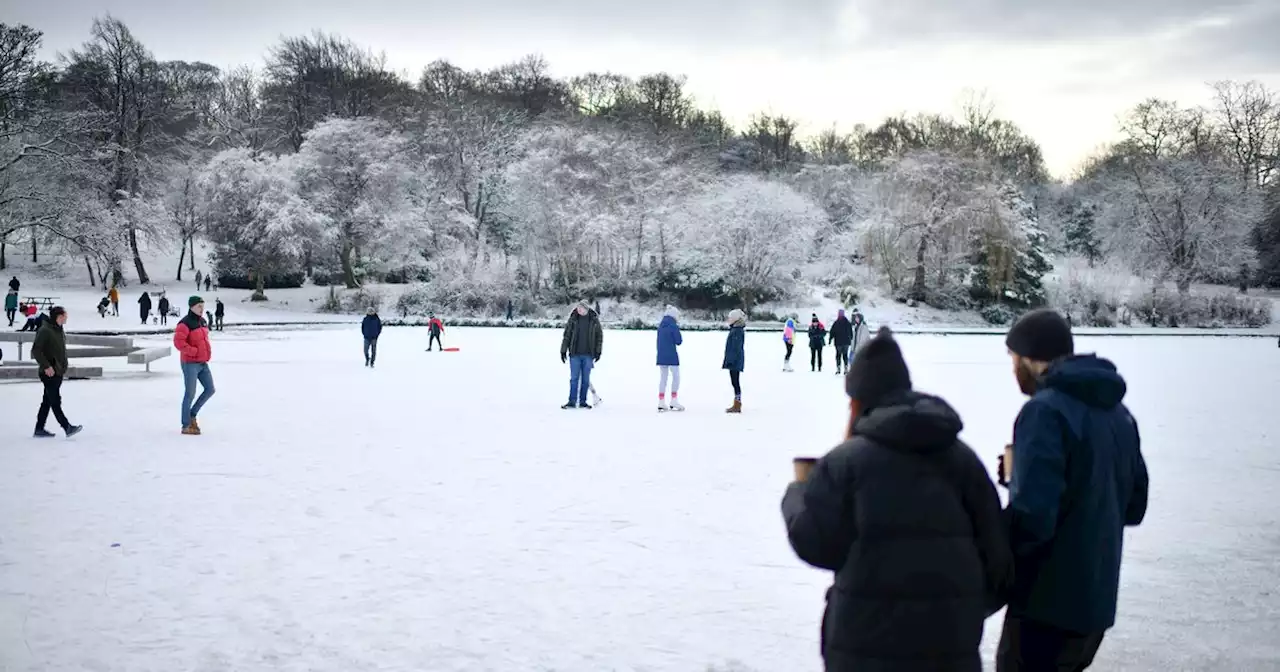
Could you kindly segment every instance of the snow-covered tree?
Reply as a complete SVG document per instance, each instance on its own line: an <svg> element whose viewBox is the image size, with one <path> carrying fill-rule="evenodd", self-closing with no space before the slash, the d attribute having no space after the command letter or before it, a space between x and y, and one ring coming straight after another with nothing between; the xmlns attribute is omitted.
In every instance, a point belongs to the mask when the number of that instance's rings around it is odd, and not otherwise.
<svg viewBox="0 0 1280 672"><path fill-rule="evenodd" d="M745 310L750 310L758 299L786 294L794 281L793 273L807 260L815 232L827 224L826 216L818 204L786 184L753 176L729 176L693 196L683 209L690 230L688 242L681 256L681 263L695 270L700 277L717 279L729 293L737 294Z"/></svg>
<svg viewBox="0 0 1280 672"><path fill-rule="evenodd" d="M981 305L1000 303L1018 309L1034 308L1044 304L1046 297L1041 278L1053 267L1047 259L1046 236L1039 226L1035 209L1016 186L1006 182L990 200L988 208L973 231L970 288L970 296Z"/></svg>
<svg viewBox="0 0 1280 672"><path fill-rule="evenodd" d="M401 233L397 225L406 222L399 214L409 208L410 173L405 139L382 123L368 119L330 119L306 132L304 142L293 162L300 195L323 220L324 239L335 247L346 288L353 289L359 286L356 270L356 256L371 245Z"/></svg>
<svg viewBox="0 0 1280 672"><path fill-rule="evenodd" d="M323 220L297 194L293 178L295 171L288 158L256 157L247 148L222 151L212 159L200 176L199 185L207 235L215 247L215 262L220 272L246 272L257 282L253 300L265 300L264 289L267 276L281 274L296 268L300 261L304 240L315 236Z"/></svg>
<svg viewBox="0 0 1280 672"><path fill-rule="evenodd" d="M1088 202L1081 203L1068 203L1061 214L1062 224L1062 237L1065 250L1078 255L1086 259L1091 268L1102 258L1102 243L1096 229L1098 206Z"/></svg>
<svg viewBox="0 0 1280 672"><path fill-rule="evenodd" d="M1262 201L1256 190L1244 190L1234 169L1226 163L1194 156L1157 159L1129 156L1101 179L1106 198L1099 218L1107 232L1109 249L1117 252L1137 270L1151 274L1159 281L1172 279L1182 293L1189 291L1191 284L1212 277L1235 277L1240 267L1252 263L1255 252L1248 244L1252 227L1262 214Z"/></svg>

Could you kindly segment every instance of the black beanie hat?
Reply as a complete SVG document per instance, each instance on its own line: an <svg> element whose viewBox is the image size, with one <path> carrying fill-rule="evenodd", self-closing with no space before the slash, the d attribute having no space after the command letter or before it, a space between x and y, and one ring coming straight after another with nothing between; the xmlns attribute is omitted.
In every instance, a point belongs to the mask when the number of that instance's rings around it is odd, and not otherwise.
<svg viewBox="0 0 1280 672"><path fill-rule="evenodd" d="M912 387L909 371L896 340L887 326L881 326L875 337L859 348L849 366L846 378L846 393L861 404L863 412L876 407L895 393L910 391Z"/></svg>
<svg viewBox="0 0 1280 672"><path fill-rule="evenodd" d="M1023 315L1011 328L1006 339L1006 346L1013 353L1031 360L1043 362L1050 362L1074 354L1074 344L1070 325L1060 313L1051 309L1039 309Z"/></svg>

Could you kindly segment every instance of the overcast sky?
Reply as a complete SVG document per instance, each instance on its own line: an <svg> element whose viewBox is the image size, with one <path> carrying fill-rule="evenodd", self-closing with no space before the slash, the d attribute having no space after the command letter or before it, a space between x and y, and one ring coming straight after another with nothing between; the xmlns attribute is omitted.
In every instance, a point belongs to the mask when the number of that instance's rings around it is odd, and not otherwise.
<svg viewBox="0 0 1280 672"><path fill-rule="evenodd" d="M415 76L430 61L444 57L465 68L489 68L533 52L544 54L559 77L602 69L634 75L663 70L686 75L700 106L719 108L738 124L759 110L800 118L807 134L835 125L842 130L901 112L953 112L967 90L985 91L1000 115L1013 120L1042 144L1051 171L1063 177L1115 135L1117 114L1147 97L1159 96L1191 104L1209 103L1208 80L1253 78L1280 89L1280 0L649 0L618 3L600 0L228 0L217 2L161 0L5 0L0 22L29 24L45 33L46 57L84 42L94 16L110 13L125 21L159 59L201 60L220 66L258 63L277 38L318 30L337 32L386 55L393 67Z"/></svg>

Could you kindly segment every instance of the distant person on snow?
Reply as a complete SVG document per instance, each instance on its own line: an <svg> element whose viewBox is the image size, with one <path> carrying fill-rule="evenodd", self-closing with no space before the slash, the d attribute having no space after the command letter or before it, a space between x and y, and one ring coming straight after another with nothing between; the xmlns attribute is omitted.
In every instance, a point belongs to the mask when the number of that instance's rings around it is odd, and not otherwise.
<svg viewBox="0 0 1280 672"><path fill-rule="evenodd" d="M568 320L563 333L560 349L560 356L562 363L567 361L571 366L569 399L562 409L582 408L587 410L593 407L587 403L592 367L602 356L603 330L597 315L584 300L579 302Z"/></svg>
<svg viewBox="0 0 1280 672"><path fill-rule="evenodd" d="M363 350L366 367L374 367L376 362L377 348L377 341L381 333L383 326L375 307L370 306L362 322Z"/></svg>
<svg viewBox="0 0 1280 672"><path fill-rule="evenodd" d="M69 438L82 430L81 426L70 424L62 410L60 390L65 375L69 367L66 349L66 339L63 327L67 319L67 314L64 308L56 306L49 310L49 319L43 320L32 345L31 354L39 369L38 374L43 386L43 397L38 411L35 430L33 436L37 438L47 438L55 436L44 428L50 411Z"/></svg>
<svg viewBox="0 0 1280 672"><path fill-rule="evenodd" d="M852 350L854 353L865 343L869 341L869 326L866 322L864 317L857 308L854 308L850 316L853 332ZM850 360L855 355L850 354Z"/></svg>
<svg viewBox="0 0 1280 672"><path fill-rule="evenodd" d="M679 311L673 306L667 306L657 331L657 364L660 370L659 398L658 411L663 412L668 410L681 411L685 410L678 400L680 377L678 348L682 343L682 336L677 322ZM669 377L671 382L671 404L668 408L666 401L666 393Z"/></svg>
<svg viewBox="0 0 1280 672"><path fill-rule="evenodd" d="M784 324L783 340L785 348L784 364L782 371L789 372L793 371L790 362L793 351L795 334L795 323L792 318L788 318Z"/></svg>
<svg viewBox="0 0 1280 672"><path fill-rule="evenodd" d="M808 329L809 345L811 353L811 372L821 372L823 364L823 348L825 347L826 333L826 329L819 320L816 314L813 314L811 322Z"/></svg>
<svg viewBox="0 0 1280 672"><path fill-rule="evenodd" d="M26 304L25 309L26 321L23 327L18 331L38 331L42 324L46 319L46 315L39 312L35 304Z"/></svg>
<svg viewBox="0 0 1280 672"><path fill-rule="evenodd" d="M1009 331L1006 341L1019 389L1029 397L1014 423L1007 517L1015 564L1015 578L996 655L997 670L1085 670L1091 665L1107 630L1115 624L1125 527L1142 524L1148 507L1149 475L1141 452L1138 425L1122 401L1128 387L1112 362L1092 354L1076 355L1070 326L1061 314L1044 308L1024 314Z"/></svg>
<svg viewBox="0 0 1280 672"><path fill-rule="evenodd" d="M201 287L203 280L203 276L201 271L197 269L195 276L195 285L198 292Z"/></svg>
<svg viewBox="0 0 1280 672"><path fill-rule="evenodd" d="M140 313L141 322L144 326L147 322L152 308L152 302L148 292L144 291L138 301Z"/></svg>
<svg viewBox="0 0 1280 672"><path fill-rule="evenodd" d="M729 312L727 322L730 328L726 341L722 369L728 370L734 394L733 404L725 411L736 415L742 411L740 376L745 367L745 329L747 318L744 311L736 309Z"/></svg>
<svg viewBox="0 0 1280 672"><path fill-rule="evenodd" d="M113 316L119 316L119 300L120 296L117 287L113 285L108 292L107 298L109 299L112 309Z"/></svg>
<svg viewBox="0 0 1280 672"><path fill-rule="evenodd" d="M13 292L16 293L20 292L20 288L21 284L19 280L16 275L11 278L8 284L9 289Z"/></svg>
<svg viewBox="0 0 1280 672"><path fill-rule="evenodd" d="M781 507L791 547L805 563L835 572L822 621L821 650L827 672L855 672L867 670L979 672L982 668L980 649L985 618L998 609L1013 579L1013 562L998 493L979 457L957 437L963 426L959 415L941 398L912 391L910 374L897 344L886 328L855 355L844 384L851 401L846 440L818 461L807 480L788 485ZM1029 672L1072 668L1032 667Z"/></svg>
<svg viewBox="0 0 1280 672"><path fill-rule="evenodd" d="M205 275L204 283L205 291L207 292L211 290L212 284L212 274L210 273Z"/></svg>
<svg viewBox="0 0 1280 672"><path fill-rule="evenodd" d="M513 318L514 312L514 306L513 301L509 299L507 304L506 313L506 320L510 322Z"/></svg>
<svg viewBox="0 0 1280 672"><path fill-rule="evenodd" d="M854 337L854 331L851 323L847 317L844 310L840 309L837 317L830 330L830 342L835 346L836 374L841 374L849 364L849 353Z"/></svg>
<svg viewBox="0 0 1280 672"><path fill-rule="evenodd" d="M220 298L215 298L215 311L214 313L215 331L223 331L223 319L225 311L223 302L221 302Z"/></svg>
<svg viewBox="0 0 1280 672"><path fill-rule="evenodd" d="M182 435L201 435L197 417L201 409L216 392L209 363L211 359L211 345L208 326L204 317L205 307L203 299L198 296L191 296L188 301L189 312L177 325L174 335L174 345L180 354L181 366L184 382L184 394L181 411ZM198 399L195 398L197 381L203 390Z"/></svg>
<svg viewBox="0 0 1280 672"><path fill-rule="evenodd" d="M438 344L443 352L442 336L444 329L443 322L431 314L429 317L429 331L430 331L428 351L432 351L433 345Z"/></svg>
<svg viewBox="0 0 1280 672"><path fill-rule="evenodd" d="M162 294L158 302L159 320L161 325L166 325L168 316L171 308L170 303L165 294Z"/></svg>
<svg viewBox="0 0 1280 672"><path fill-rule="evenodd" d="M17 290L10 289L6 295L4 305L5 317L7 318L9 327L13 327L16 317L19 299Z"/></svg>
<svg viewBox="0 0 1280 672"><path fill-rule="evenodd" d="M97 306L97 310L101 318L105 318L106 313L109 308L111 304L108 297L103 297L100 301Z"/></svg>

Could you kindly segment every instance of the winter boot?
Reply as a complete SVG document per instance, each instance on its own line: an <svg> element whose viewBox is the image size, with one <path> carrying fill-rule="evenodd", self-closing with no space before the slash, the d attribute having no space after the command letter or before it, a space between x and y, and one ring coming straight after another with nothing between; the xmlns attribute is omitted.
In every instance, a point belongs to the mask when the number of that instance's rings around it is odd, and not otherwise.
<svg viewBox="0 0 1280 672"><path fill-rule="evenodd" d="M36 430L33 434L33 438L51 438L56 435L42 428Z"/></svg>
<svg viewBox="0 0 1280 672"><path fill-rule="evenodd" d="M590 410L594 407L592 405L585 403L583 403L578 406L578 408L586 410Z"/></svg>
<svg viewBox="0 0 1280 672"><path fill-rule="evenodd" d="M194 419L193 419L190 424L183 428L181 433L184 435L200 435L201 431L197 425Z"/></svg>
<svg viewBox="0 0 1280 672"><path fill-rule="evenodd" d="M67 427L66 426L65 431L67 438L73 437L74 436L82 431L83 427L78 425L71 425Z"/></svg>
<svg viewBox="0 0 1280 672"><path fill-rule="evenodd" d="M727 408L725 413L736 414L740 414L742 407L741 401L739 399L735 399L731 407Z"/></svg>
<svg viewBox="0 0 1280 672"><path fill-rule="evenodd" d="M572 402L564 404L560 407L565 410L569 410L576 409L577 405Z"/></svg>

